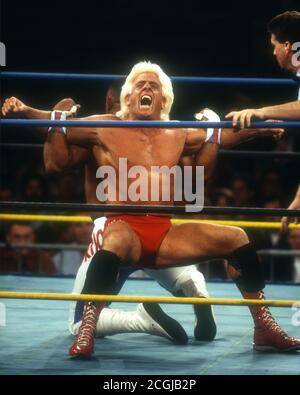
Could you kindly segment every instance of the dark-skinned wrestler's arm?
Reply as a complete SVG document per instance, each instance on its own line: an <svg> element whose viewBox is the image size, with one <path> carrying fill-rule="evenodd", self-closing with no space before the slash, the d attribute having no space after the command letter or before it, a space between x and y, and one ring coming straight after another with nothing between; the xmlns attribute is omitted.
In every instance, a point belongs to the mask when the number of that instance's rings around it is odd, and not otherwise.
<svg viewBox="0 0 300 395"><path fill-rule="evenodd" d="M184 151L182 156L184 157L187 155L193 155L193 165L200 166L204 166L205 171L204 176L205 181L210 178L214 170L216 165L219 148L221 133L219 129L210 130L198 129L187 129L186 132L187 133L185 146Z"/></svg>
<svg viewBox="0 0 300 395"><path fill-rule="evenodd" d="M204 142L207 138L207 131L203 129L187 129L187 136L185 148L182 156L193 155L194 159L193 164L199 166L205 166L205 180L207 180L211 177L216 165L219 148L230 148L248 140L260 136L272 136L276 138L280 138L284 131L283 129L272 129L249 129L244 129L236 132L232 129L222 129L222 133L220 135L220 139L219 144L215 144Z"/></svg>
<svg viewBox="0 0 300 395"><path fill-rule="evenodd" d="M284 131L285 130L277 128L266 128L262 129L248 128L241 128L240 130L236 130L232 128L227 128L222 130L222 136L220 144L220 148L230 148L241 143L259 136L272 136L279 139ZM199 113L195 114L195 118L200 121L209 121L220 122L220 116L212 110L207 108L203 108Z"/></svg>
<svg viewBox="0 0 300 395"><path fill-rule="evenodd" d="M257 137L266 136L272 136L277 139L281 138L282 134L284 133L284 129L278 128L267 128L261 129L248 128L237 131L233 129L222 129L222 134L221 139L220 148L228 149L249 140Z"/></svg>
<svg viewBox="0 0 300 395"><path fill-rule="evenodd" d="M90 155L90 151L89 149L69 144L63 134L54 130L50 133L48 133L43 149L44 162L46 171L47 173L60 172L68 170L72 168L77 167L85 163ZM70 111L76 104L73 99L63 99L54 106L54 110L63 111Z"/></svg>
<svg viewBox="0 0 300 395"><path fill-rule="evenodd" d="M204 143L202 147L200 149L195 155L194 161L194 165L199 166L203 166L205 171L204 172L204 180L207 181L210 179L215 169L217 162L218 155L219 149L219 144L205 143Z"/></svg>

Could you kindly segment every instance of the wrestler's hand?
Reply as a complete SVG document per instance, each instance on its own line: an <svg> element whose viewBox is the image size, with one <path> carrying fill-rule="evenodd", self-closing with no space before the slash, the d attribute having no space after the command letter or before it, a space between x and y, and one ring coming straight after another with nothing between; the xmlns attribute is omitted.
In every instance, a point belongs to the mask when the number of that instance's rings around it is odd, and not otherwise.
<svg viewBox="0 0 300 395"><path fill-rule="evenodd" d="M233 128L237 126L238 122L240 122L240 128L243 129L250 126L251 124L252 118L255 118L254 117L259 119L264 120L264 114L263 109L243 109L245 110L237 111L233 111L229 113L224 117L227 119L232 119Z"/></svg>
<svg viewBox="0 0 300 395"><path fill-rule="evenodd" d="M300 220L300 218L296 217L293 218L289 217L282 217L281 222L281 233L286 233L288 230L289 223L299 224ZM300 209L300 202L298 198L297 196L288 208L289 209Z"/></svg>
<svg viewBox="0 0 300 395"><path fill-rule="evenodd" d="M281 226L280 230L282 234L283 234L287 233L289 224L290 220L289 222L289 217L282 217L281 220Z"/></svg>
<svg viewBox="0 0 300 395"><path fill-rule="evenodd" d="M53 109L55 110L62 111L67 111L67 117L76 117L79 109L80 109L81 106L74 101L74 100L70 98L66 98L64 99L63 99L56 104Z"/></svg>
<svg viewBox="0 0 300 395"><path fill-rule="evenodd" d="M299 224L299 222L300 218L296 217L293 219L289 217L282 217L281 222L281 233L285 234L288 230L288 227L290 223Z"/></svg>
<svg viewBox="0 0 300 395"><path fill-rule="evenodd" d="M204 109L194 115L197 120L201 122L220 122L220 118L219 115L212 110L207 108L204 108ZM214 128L210 127L206 129L206 137L204 141L206 143L218 144L219 146L221 139L221 132L222 132L221 128Z"/></svg>
<svg viewBox="0 0 300 395"><path fill-rule="evenodd" d="M285 129L281 128L259 128L261 129L257 129L258 134L264 136L272 136L277 140L281 139L282 136L285 131ZM268 120L265 122L281 122L283 121L275 120Z"/></svg>
<svg viewBox="0 0 300 395"><path fill-rule="evenodd" d="M15 97L12 97L5 100L2 106L2 114L3 116L12 117L20 117L24 116L28 108L24 103Z"/></svg>
<svg viewBox="0 0 300 395"><path fill-rule="evenodd" d="M220 118L219 115L212 110L207 108L204 108L199 112L193 115L199 121L201 121L220 122Z"/></svg>

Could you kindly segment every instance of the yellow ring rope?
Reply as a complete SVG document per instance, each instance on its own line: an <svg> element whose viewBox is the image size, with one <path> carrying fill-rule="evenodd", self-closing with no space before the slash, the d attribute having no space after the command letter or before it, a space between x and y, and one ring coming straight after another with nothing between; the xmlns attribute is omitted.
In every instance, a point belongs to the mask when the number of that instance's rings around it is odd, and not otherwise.
<svg viewBox="0 0 300 395"><path fill-rule="evenodd" d="M92 222L91 217L87 216L75 216L53 215L42 215L20 214L0 214L0 220L13 221L42 221L65 222ZM231 226L238 226L244 228L252 228L275 229L280 229L282 223L278 222L270 222L248 221L240 221L218 220L210 220L188 219L172 219L172 224L195 223L204 223L217 224ZM300 224L289 224L289 228L300 228Z"/></svg>
<svg viewBox="0 0 300 395"><path fill-rule="evenodd" d="M109 301L116 302L139 303L145 302L175 304L200 304L240 306L246 306L255 305L279 307L285 307L300 306L300 300L268 300L246 299L236 299L214 298L200 298L178 297L147 296L99 295L66 294L60 293L43 293L21 292L0 292L0 298L17 299L31 299L56 300L75 301L79 300L86 301Z"/></svg>

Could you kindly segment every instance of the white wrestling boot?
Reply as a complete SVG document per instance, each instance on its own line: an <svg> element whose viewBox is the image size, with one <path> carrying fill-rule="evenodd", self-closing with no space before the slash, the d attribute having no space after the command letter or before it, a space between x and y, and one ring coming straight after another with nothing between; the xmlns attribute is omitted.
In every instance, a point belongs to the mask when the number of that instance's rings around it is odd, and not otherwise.
<svg viewBox="0 0 300 395"><path fill-rule="evenodd" d="M121 333L145 333L158 336L163 337L176 344L180 344L185 345L189 341L186 333L182 326L175 320L167 315L160 307L157 303L144 303L142 304L138 304L136 311L132 312L128 312L121 310L107 308L103 309L98 320L96 330L96 337L102 337L109 336Z"/></svg>

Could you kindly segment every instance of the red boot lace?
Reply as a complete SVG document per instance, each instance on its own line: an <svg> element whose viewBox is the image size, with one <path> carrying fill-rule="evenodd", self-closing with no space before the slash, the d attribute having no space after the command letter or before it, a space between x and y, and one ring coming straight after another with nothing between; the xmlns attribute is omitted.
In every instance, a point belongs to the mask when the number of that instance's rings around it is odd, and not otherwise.
<svg viewBox="0 0 300 395"><path fill-rule="evenodd" d="M263 306L262 308L261 306L261 312L258 316L257 319L258 323L257 321L258 326L264 327L273 332L275 332L279 335L286 339L288 338L292 340L297 340L293 338L289 338L289 337L285 331L279 326L273 317L268 307L267 306ZM261 291L259 294L259 299L263 300L264 299L265 299L264 295Z"/></svg>
<svg viewBox="0 0 300 395"><path fill-rule="evenodd" d="M98 318L98 309L96 305L92 302L88 302L85 306L82 323L79 329L79 331L77 339L77 345L85 347L89 345L94 336L95 331Z"/></svg>

